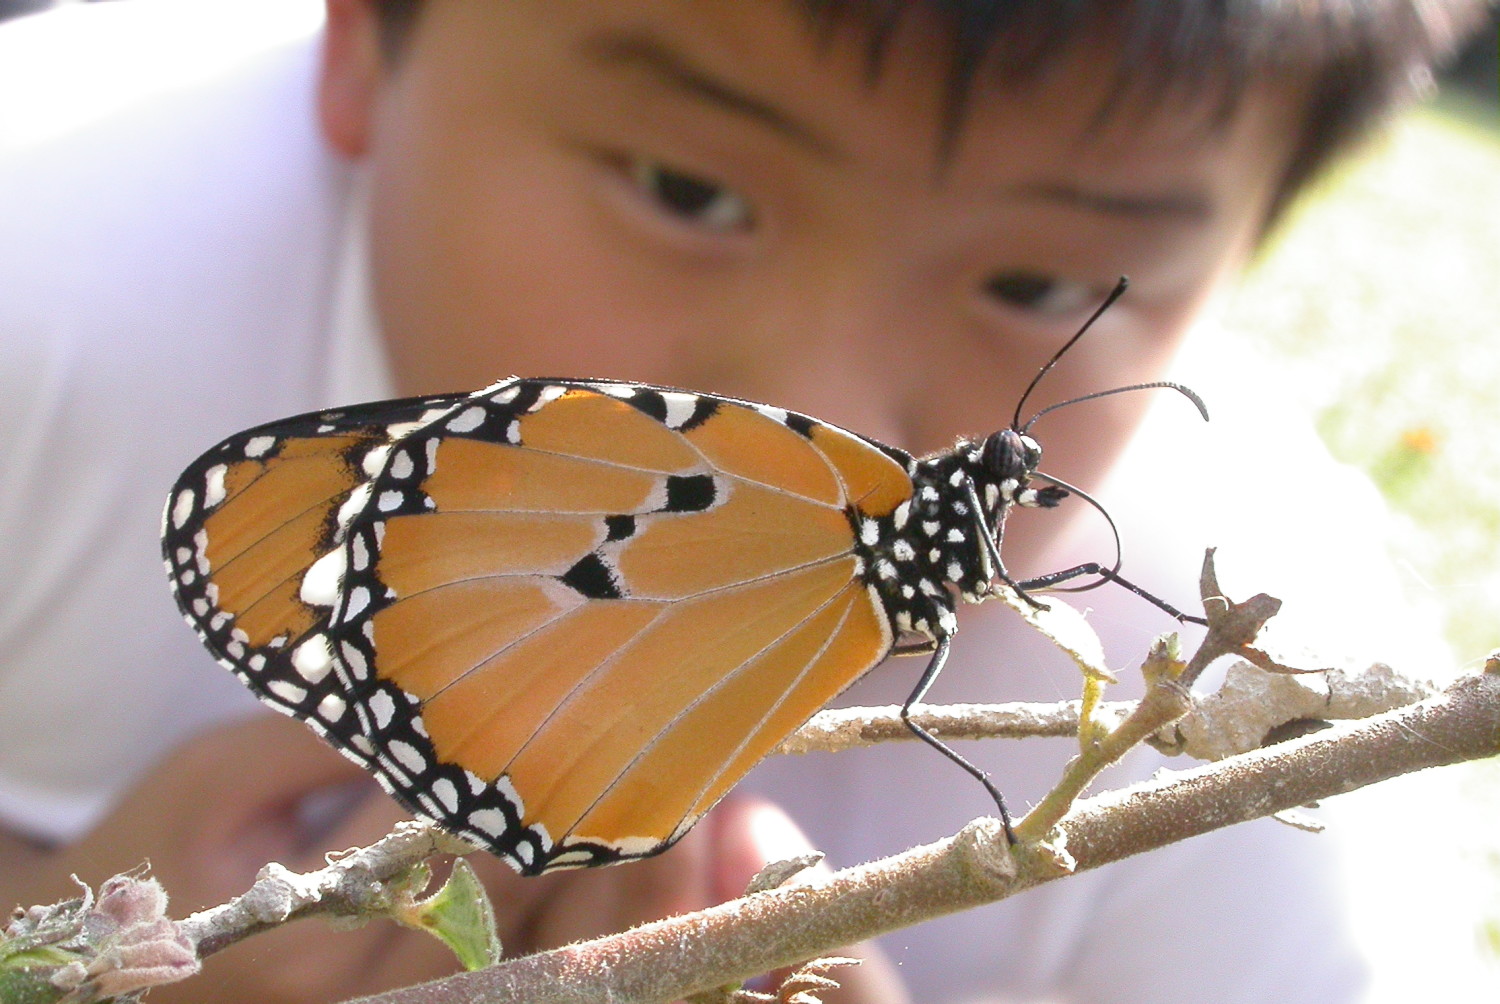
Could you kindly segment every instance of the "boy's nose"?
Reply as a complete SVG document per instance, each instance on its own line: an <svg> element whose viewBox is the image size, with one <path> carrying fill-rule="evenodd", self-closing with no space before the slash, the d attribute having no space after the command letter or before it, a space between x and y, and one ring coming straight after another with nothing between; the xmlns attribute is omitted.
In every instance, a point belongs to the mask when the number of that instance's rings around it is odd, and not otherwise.
<svg viewBox="0 0 1500 1004"><path fill-rule="evenodd" d="M700 359L703 371L697 385L798 411L897 446L909 440L915 357L922 351L923 332L911 307L856 284L836 286L801 283L782 293L750 302Z"/></svg>

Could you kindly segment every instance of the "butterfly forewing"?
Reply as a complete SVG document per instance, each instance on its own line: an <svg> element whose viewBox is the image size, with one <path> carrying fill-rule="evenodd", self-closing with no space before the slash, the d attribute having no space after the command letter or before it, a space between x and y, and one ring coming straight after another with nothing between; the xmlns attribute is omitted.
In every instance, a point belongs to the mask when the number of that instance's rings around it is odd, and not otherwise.
<svg viewBox="0 0 1500 1004"><path fill-rule="evenodd" d="M651 854L672 843L770 748L889 651L892 633L857 552L858 526L870 515L883 515L913 490L903 455L806 418L732 400L631 385L515 380L481 391L397 442L343 532L344 567L327 643L360 728L344 740L368 754L377 776L405 805L485 844L527 873Z"/></svg>

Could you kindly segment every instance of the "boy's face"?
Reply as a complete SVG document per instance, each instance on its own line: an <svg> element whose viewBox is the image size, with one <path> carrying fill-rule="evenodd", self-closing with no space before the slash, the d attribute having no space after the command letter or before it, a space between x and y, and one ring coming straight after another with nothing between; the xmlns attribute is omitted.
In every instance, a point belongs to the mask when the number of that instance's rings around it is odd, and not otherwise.
<svg viewBox="0 0 1500 1004"><path fill-rule="evenodd" d="M1029 406L1156 377L1205 297L1251 248L1291 145L1291 100L1253 90L1226 129L1204 128L1214 97L1098 116L1116 81L1103 49L1088 47L1025 90L999 90L979 78L951 160L939 153L947 63L929 25L909 18L872 79L864 36L849 30L820 44L796 3L682 0L427 0L416 31L394 68L377 61L367 0L331 3L331 37L364 39L330 62L328 85L373 78L366 101L325 102L324 121L336 145L371 162L375 293L403 394L470 389L503 375L606 377L678 385L788 406L918 452L1005 426L1024 385L1124 273L1132 288L1050 378ZM1133 394L1063 410L1038 425L1052 473L1089 483L1124 440L1147 395Z"/></svg>

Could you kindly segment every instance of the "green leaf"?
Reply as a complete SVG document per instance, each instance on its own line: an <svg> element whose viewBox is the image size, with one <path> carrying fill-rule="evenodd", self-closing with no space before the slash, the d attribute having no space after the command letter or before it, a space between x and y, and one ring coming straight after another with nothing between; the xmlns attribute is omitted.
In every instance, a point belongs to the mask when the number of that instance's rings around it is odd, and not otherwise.
<svg viewBox="0 0 1500 1004"><path fill-rule="evenodd" d="M50 968L17 968L0 969L0 1004L52 1004L62 998L66 992L49 981Z"/></svg>
<svg viewBox="0 0 1500 1004"><path fill-rule="evenodd" d="M473 870L463 858L455 860L450 877L432 897L413 905L402 920L409 925L428 931L448 946L466 969L471 971L496 964L501 956L501 947L492 906L482 884Z"/></svg>

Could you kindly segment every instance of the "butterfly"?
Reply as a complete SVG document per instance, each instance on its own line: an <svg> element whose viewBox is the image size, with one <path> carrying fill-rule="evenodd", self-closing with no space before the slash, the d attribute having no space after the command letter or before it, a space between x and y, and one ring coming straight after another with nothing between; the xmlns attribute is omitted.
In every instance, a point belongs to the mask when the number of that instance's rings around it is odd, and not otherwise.
<svg viewBox="0 0 1500 1004"><path fill-rule="evenodd" d="M991 595L997 581L1022 587L1051 584L1075 572L1012 584L998 553L1007 515L1015 506L1056 507L1070 493L1058 484L1032 485L1042 451L1020 424L923 458L798 413L735 398L619 381L511 378L472 393L371 403L266 424L225 439L187 468L167 497L162 551L175 598L187 620L215 656L268 705L305 723L370 773L407 809L487 848L526 875L650 856L671 846L763 756L842 690L890 654L930 653L928 669L908 705L919 701L944 659L956 628L955 599L979 602ZM975 767L913 724L913 730L999 793Z"/></svg>

